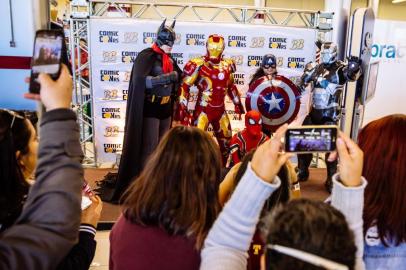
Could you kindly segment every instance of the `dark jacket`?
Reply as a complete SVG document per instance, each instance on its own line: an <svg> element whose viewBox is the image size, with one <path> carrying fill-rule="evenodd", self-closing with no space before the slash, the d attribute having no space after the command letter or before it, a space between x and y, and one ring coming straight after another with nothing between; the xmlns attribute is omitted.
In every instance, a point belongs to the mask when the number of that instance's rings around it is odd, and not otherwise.
<svg viewBox="0 0 406 270"><path fill-rule="evenodd" d="M88 270L94 257L96 248L96 242L94 239L96 233L96 229L92 225L86 224L81 224L79 231L79 242L71 249L69 253L58 266L56 270Z"/></svg>
<svg viewBox="0 0 406 270"><path fill-rule="evenodd" d="M22 212L14 225L0 236L0 269L55 269L59 263L68 253L77 241L80 219L81 190L83 182L83 169L81 163L83 155L79 141L79 131L76 121L76 116L73 111L66 109L59 109L46 112L43 116L40 133L39 158L36 173L36 182L32 187Z"/></svg>

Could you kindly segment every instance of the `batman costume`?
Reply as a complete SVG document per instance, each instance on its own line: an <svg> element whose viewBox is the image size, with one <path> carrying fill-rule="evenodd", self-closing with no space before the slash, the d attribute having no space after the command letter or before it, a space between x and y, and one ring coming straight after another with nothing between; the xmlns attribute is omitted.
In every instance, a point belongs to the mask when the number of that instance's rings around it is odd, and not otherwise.
<svg viewBox="0 0 406 270"><path fill-rule="evenodd" d="M182 73L177 64L176 60L171 57L169 53L175 41L176 37L174 30L175 22L169 27L165 25L165 19L158 30L156 40L151 48L147 48L140 52L133 64L129 86L125 123L123 149L117 176L118 178L108 179L101 185L100 192L101 196L104 201L118 202L122 194L134 179L141 171L147 159L156 147L164 133L170 128L171 124L176 91Z"/></svg>

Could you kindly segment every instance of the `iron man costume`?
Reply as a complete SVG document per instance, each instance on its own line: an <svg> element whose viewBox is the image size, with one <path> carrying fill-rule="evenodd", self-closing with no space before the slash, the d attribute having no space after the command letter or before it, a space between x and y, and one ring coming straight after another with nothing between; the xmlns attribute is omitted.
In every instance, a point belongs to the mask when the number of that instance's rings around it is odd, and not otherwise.
<svg viewBox="0 0 406 270"><path fill-rule="evenodd" d="M256 148L268 139L268 136L262 132L262 122L261 115L258 111L252 110L247 112L245 116L245 129L235 134L232 138L230 142L230 154L232 159L233 165L239 163L245 155L247 153L251 150Z"/></svg>
<svg viewBox="0 0 406 270"><path fill-rule="evenodd" d="M210 35L207 41L206 46L207 52L205 56L192 59L185 65L183 72L183 82L179 90L179 102L177 112L175 118L185 125L190 125L190 116L188 112L188 103L190 87L196 85L198 92L198 97L192 119L191 124L203 130L207 130L209 124L213 125L212 126L221 151L223 163L225 166L228 157L229 141L232 135L232 132L229 118L225 110L225 97L227 94L234 104L236 113L240 115L245 112L240 99L239 93L234 81L233 74L236 69L235 63L230 59L226 59L222 57L225 45L223 37L218 35Z"/></svg>

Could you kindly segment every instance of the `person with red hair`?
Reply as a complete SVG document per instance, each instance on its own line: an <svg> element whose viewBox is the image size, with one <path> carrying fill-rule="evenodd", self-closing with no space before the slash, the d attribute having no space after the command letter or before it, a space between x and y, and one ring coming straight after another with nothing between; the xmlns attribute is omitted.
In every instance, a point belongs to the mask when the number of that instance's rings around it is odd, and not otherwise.
<svg viewBox="0 0 406 270"><path fill-rule="evenodd" d="M390 115L374 121L365 126L361 131L358 138L360 147L364 153L364 159L363 176L369 181L365 191L364 211L363 213L365 241L364 260L367 269L404 269L406 265L406 151L406 114L398 114L396 115Z"/></svg>

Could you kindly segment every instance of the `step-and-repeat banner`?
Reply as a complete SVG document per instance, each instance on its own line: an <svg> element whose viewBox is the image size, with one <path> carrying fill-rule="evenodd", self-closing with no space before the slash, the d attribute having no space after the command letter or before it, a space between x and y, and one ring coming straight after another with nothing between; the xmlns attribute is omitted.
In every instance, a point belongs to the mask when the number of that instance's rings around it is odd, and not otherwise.
<svg viewBox="0 0 406 270"><path fill-rule="evenodd" d="M406 81L405 76L406 72L406 22L398 21L376 20L374 28L373 43L371 54L372 54L371 62L379 61L378 78L377 76L375 94L371 101L366 104L366 108L364 116L364 125L373 120L391 114L401 113L406 115Z"/></svg>
<svg viewBox="0 0 406 270"><path fill-rule="evenodd" d="M151 46L155 39L157 30L161 21L126 19L90 19L91 71L93 95L94 121L96 150L99 163L115 163L117 159L117 153L121 153L125 118L126 102L131 69L134 61L140 51ZM263 54L272 53L278 58L278 72L295 82L300 78L305 64L315 58L315 43L317 34L316 30L310 29L256 25L207 23L195 23L177 22L175 28L177 36L172 55L182 69L188 60L206 54L205 43L210 34L219 34L224 37L226 44L224 53L225 57L233 58L237 65L237 71L234 75L236 84L244 100L250 78L261 62ZM244 124L234 112L234 107L230 100L226 99L226 107L230 117L232 127L234 132L243 128ZM196 89L192 89L189 103L190 109L193 109L196 98Z"/></svg>

